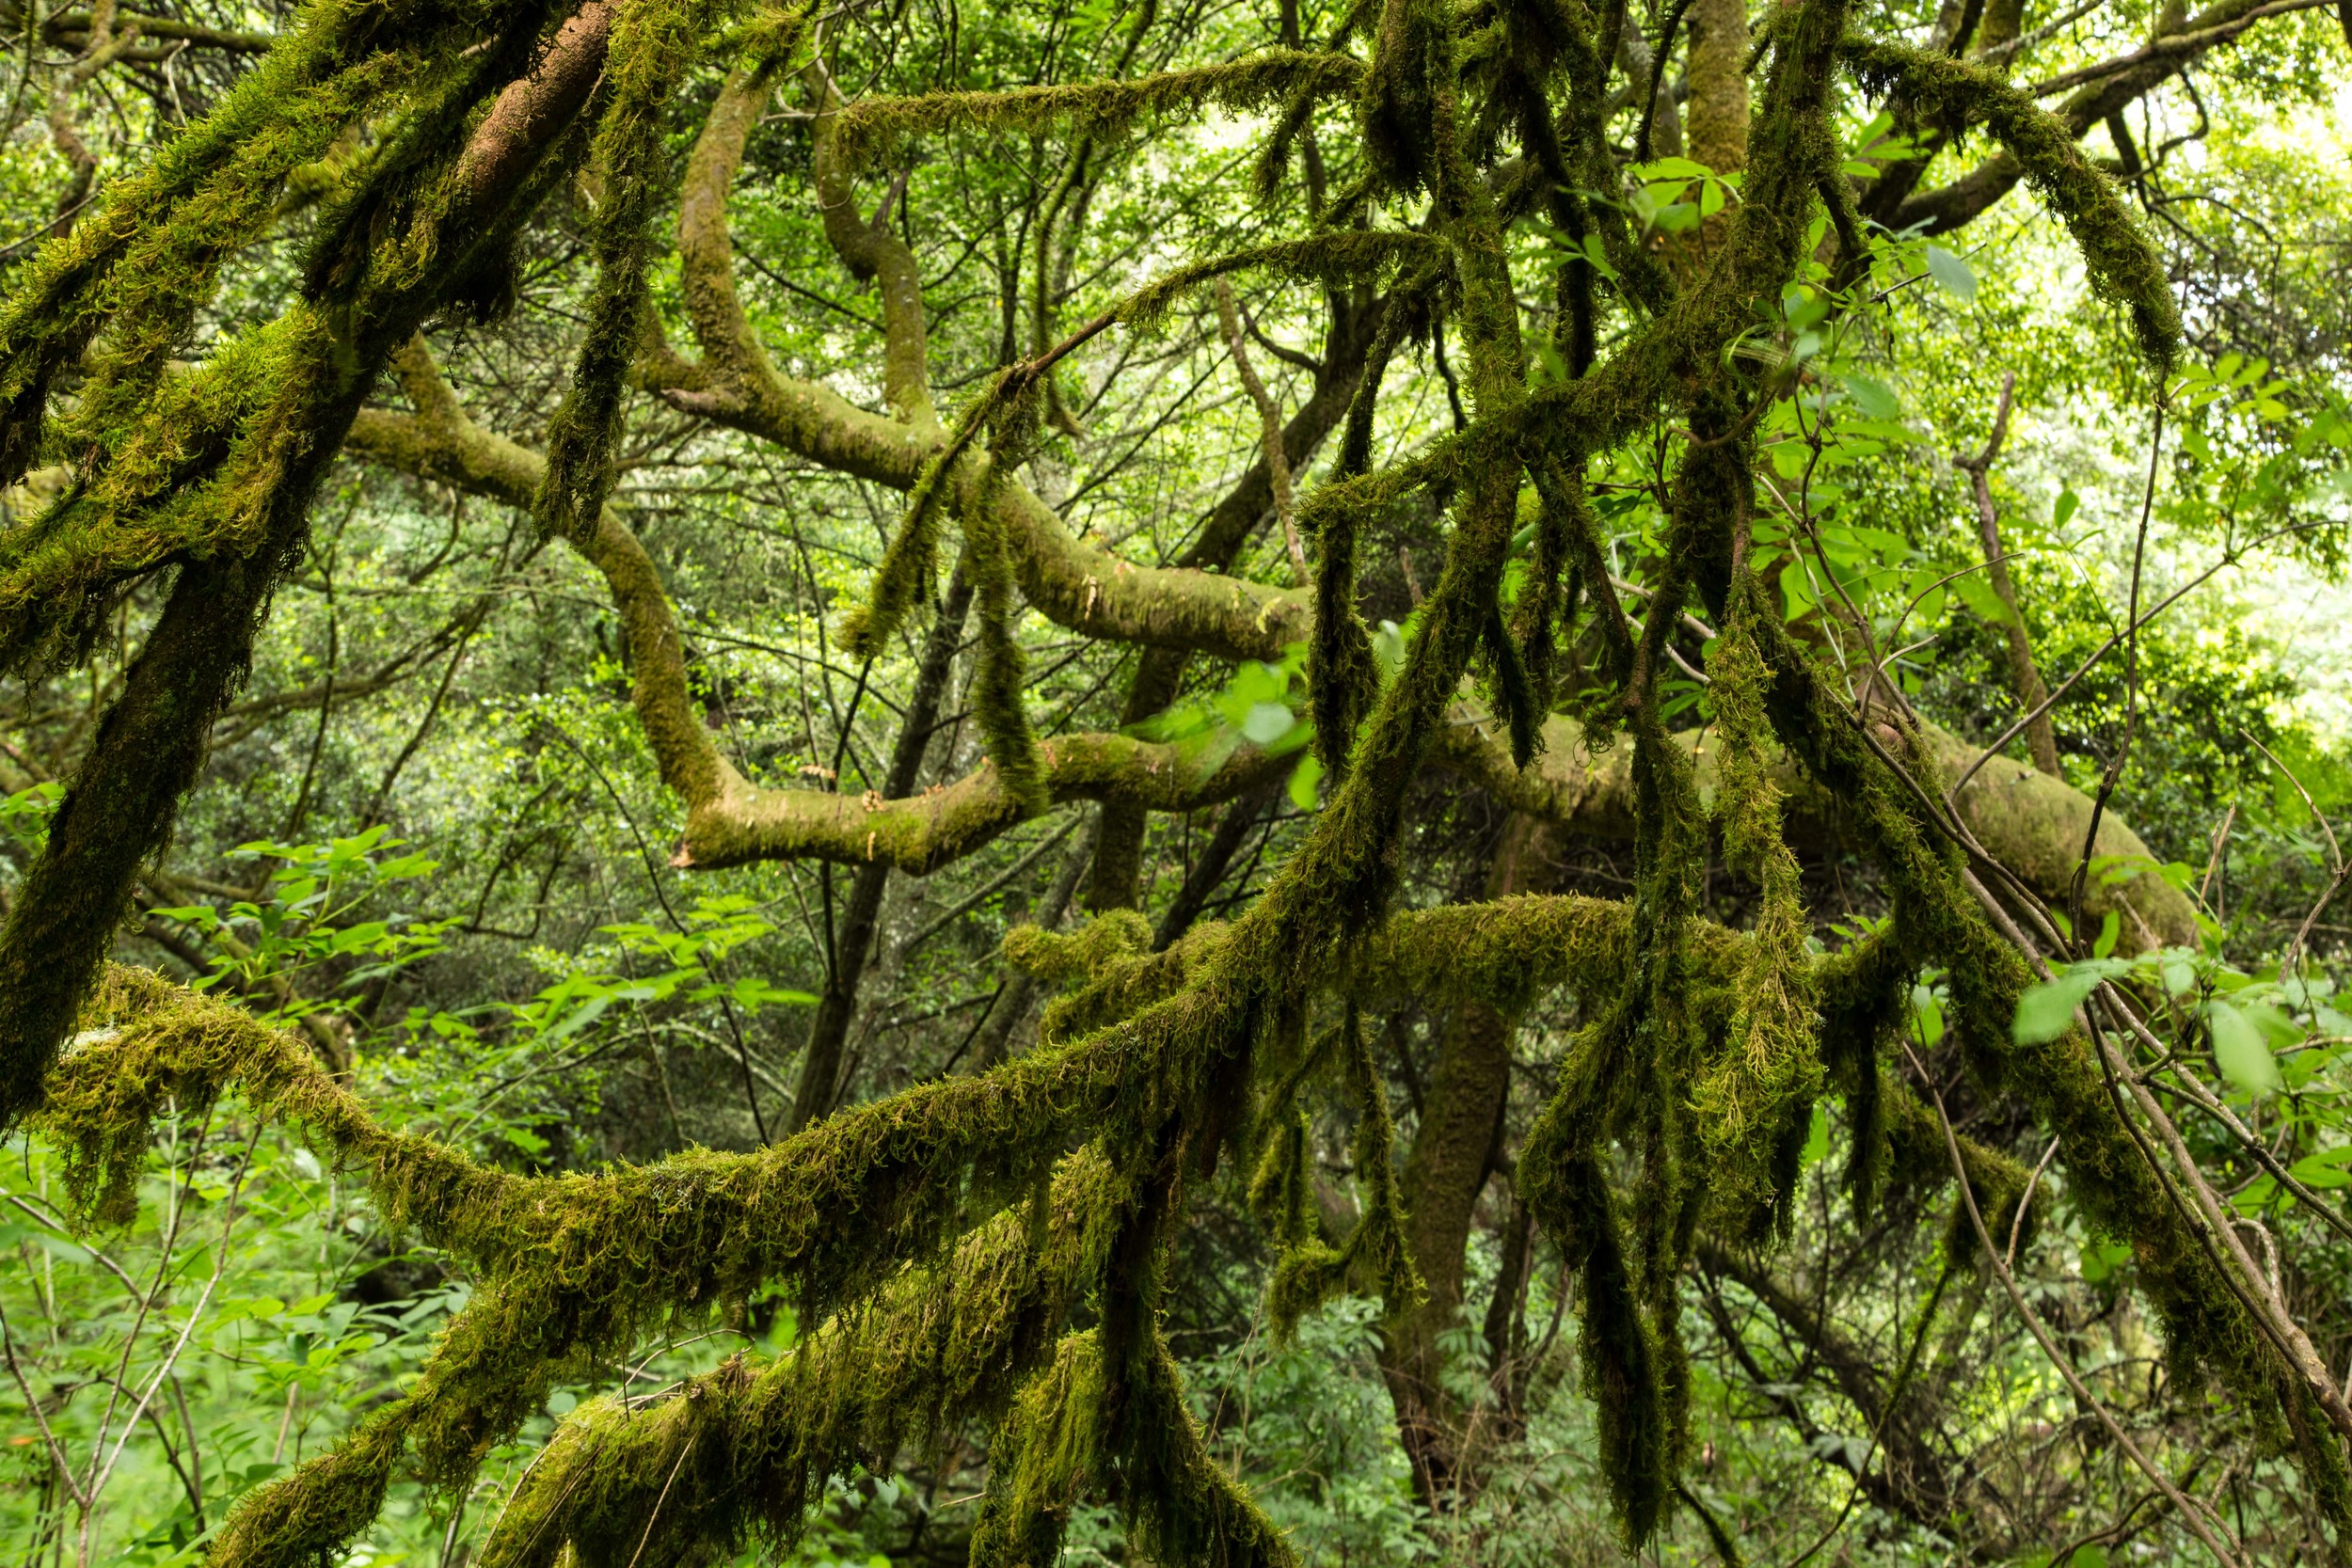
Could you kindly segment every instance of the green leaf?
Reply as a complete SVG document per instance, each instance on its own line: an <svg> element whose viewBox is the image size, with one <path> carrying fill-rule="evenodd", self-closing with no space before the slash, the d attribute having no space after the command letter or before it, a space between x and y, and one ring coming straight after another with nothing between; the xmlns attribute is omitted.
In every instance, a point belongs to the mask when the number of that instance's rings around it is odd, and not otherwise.
<svg viewBox="0 0 2352 1568"><path fill-rule="evenodd" d="M1830 1145L1830 1124L1827 1108L1817 1102L1813 1109L1807 1139L1801 1153L1801 1168L1809 1168L1826 1159Z"/></svg>
<svg viewBox="0 0 2352 1568"><path fill-rule="evenodd" d="M2128 1245L2119 1243L2095 1243L2084 1245L2080 1255L2080 1274L2085 1282L2095 1284L2108 1277L2119 1267L2131 1259L2132 1252Z"/></svg>
<svg viewBox="0 0 2352 1568"><path fill-rule="evenodd" d="M2290 1166L2290 1173L2299 1181L2310 1188L2325 1190L2352 1185L2352 1172L2345 1169L2345 1164L2352 1162L2352 1144L2306 1156Z"/></svg>
<svg viewBox="0 0 2352 1568"><path fill-rule="evenodd" d="M2080 507L2080 498L2070 486L2061 489L2054 506L2052 525L2054 529L2062 528Z"/></svg>
<svg viewBox="0 0 2352 1568"><path fill-rule="evenodd" d="M1980 618L1994 625L2007 625L2014 618L2010 611L1980 573L1963 573L1953 579L1951 586L1971 610Z"/></svg>
<svg viewBox="0 0 2352 1568"><path fill-rule="evenodd" d="M1675 202L1661 208L1653 215L1652 222L1657 229L1667 233L1677 233L1695 228L1701 220L1701 214L1694 204L1688 202Z"/></svg>
<svg viewBox="0 0 2352 1568"><path fill-rule="evenodd" d="M1667 156L1635 167L1632 171L1636 179L1645 183L1709 178L1715 172L1708 166L1682 156Z"/></svg>
<svg viewBox="0 0 2352 1568"><path fill-rule="evenodd" d="M2021 1044L2043 1043L2060 1037L2072 1024L2074 1011L2104 978L2107 978L2117 966L2113 961L2093 961L2068 966L2050 981L2029 988L2020 998L2012 1026L2013 1040Z"/></svg>
<svg viewBox="0 0 2352 1568"><path fill-rule="evenodd" d="M1928 271L1944 290L1963 302L1974 301L1978 292L1978 281L1972 270L1962 258L1939 246L1928 245L1925 255Z"/></svg>
<svg viewBox="0 0 2352 1568"><path fill-rule="evenodd" d="M1900 403L1895 392L1883 383L1870 376L1857 373L1846 376L1846 386L1857 407L1867 418L1875 420L1893 420L1900 416Z"/></svg>
<svg viewBox="0 0 2352 1568"><path fill-rule="evenodd" d="M1261 746L1269 745L1286 735L1295 721L1295 717L1288 706L1279 703L1260 702L1249 708L1242 723L1243 736L1253 744Z"/></svg>
<svg viewBox="0 0 2352 1568"><path fill-rule="evenodd" d="M2108 958L2113 952L2120 935L2120 911L2111 910L2104 916L2100 935L2093 941L2093 956L2100 958Z"/></svg>
<svg viewBox="0 0 2352 1568"><path fill-rule="evenodd" d="M1303 758L1293 771L1288 784L1288 796L1294 806L1302 811L1314 811L1317 801L1317 790L1323 770L1321 761L1311 752Z"/></svg>
<svg viewBox="0 0 2352 1568"><path fill-rule="evenodd" d="M2265 1093L2282 1086L2278 1067L2261 1025L2243 1009L2229 1002L2215 1000L2208 1005L2207 1015L2215 1057L2224 1075L2238 1088L2249 1093Z"/></svg>
<svg viewBox="0 0 2352 1568"><path fill-rule="evenodd" d="M506 1140L520 1151L535 1159L544 1157L552 1147L548 1140L521 1125L510 1125L501 1129Z"/></svg>
<svg viewBox="0 0 2352 1568"><path fill-rule="evenodd" d="M1597 275L1613 283L1618 280L1618 274L1608 259L1605 248L1597 235L1588 234L1582 243L1582 253L1587 262Z"/></svg>

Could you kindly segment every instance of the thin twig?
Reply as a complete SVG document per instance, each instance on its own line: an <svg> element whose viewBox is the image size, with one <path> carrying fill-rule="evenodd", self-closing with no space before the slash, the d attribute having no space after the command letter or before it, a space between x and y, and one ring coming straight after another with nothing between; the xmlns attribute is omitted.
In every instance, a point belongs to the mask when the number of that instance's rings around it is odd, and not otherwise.
<svg viewBox="0 0 2352 1568"><path fill-rule="evenodd" d="M2175 1507L2189 1528L2225 1568L2237 1568L2237 1560L2215 1535L2219 1521L2208 1519L2202 1505L2183 1495L2082 1380L2026 1300L2009 1263L1996 1251L1975 1196L1953 1128L1937 1085L1906 1039L1901 1048L1934 1106L1965 1211L1999 1281L2046 1357L2080 1402L2091 1411L2122 1449Z"/></svg>
<svg viewBox="0 0 2352 1568"><path fill-rule="evenodd" d="M1295 522L1292 493L1292 473L1285 444L1284 423L1280 408L1251 363L1240 315L1229 278L1220 275L1215 282L1215 298L1223 333L1237 374L1261 419L1263 459L1268 472L1274 510L1290 558L1296 586L1307 587L1313 580Z"/></svg>

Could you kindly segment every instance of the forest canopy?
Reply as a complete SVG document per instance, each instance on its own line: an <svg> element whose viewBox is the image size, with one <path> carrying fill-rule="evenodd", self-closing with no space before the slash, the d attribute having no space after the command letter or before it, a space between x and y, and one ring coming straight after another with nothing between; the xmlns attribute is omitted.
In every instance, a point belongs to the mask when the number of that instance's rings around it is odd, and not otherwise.
<svg viewBox="0 0 2352 1568"><path fill-rule="evenodd" d="M0 0L8 137L0 162L0 1539L24 1563L557 1565L1576 1562L2339 1562L2352 1546L2352 1003L2345 1007L2352 496L2352 4L1709 0L178 0L60 10Z"/></svg>

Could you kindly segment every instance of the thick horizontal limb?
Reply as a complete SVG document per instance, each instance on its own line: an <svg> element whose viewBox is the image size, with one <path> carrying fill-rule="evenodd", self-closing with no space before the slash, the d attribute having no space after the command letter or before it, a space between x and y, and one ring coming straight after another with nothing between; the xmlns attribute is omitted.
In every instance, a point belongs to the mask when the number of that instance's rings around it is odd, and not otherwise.
<svg viewBox="0 0 2352 1568"><path fill-rule="evenodd" d="M1441 744L1439 759L1513 806L1589 836L1629 840L1634 831L1630 746L1594 753L1573 720L1555 717L1545 725L1545 750L1522 771L1512 767L1507 740L1498 722L1467 702L1456 706L1455 722ZM1998 760L1977 772L1958 800L1961 820L1985 847L2027 885L2056 904L2063 905L2090 827L2093 801L2079 790L2025 766ZM2143 841L2110 812L2102 816L2096 852L2118 867L2141 867L2145 873L2113 886L2090 878L2084 907L2094 920L2112 911L2124 914L2120 941L2125 952L2154 945L2193 945L2197 939L2196 912L2186 895L2154 873L2158 862ZM1835 802L1784 758L1775 778L1787 795L1786 824L1791 841L1818 850L1853 847L1853 824ZM1977 759L1974 747L1936 726L1922 726L1938 768L1952 776ZM1693 752L1701 795L1713 798L1718 758L1702 732L1677 737Z"/></svg>

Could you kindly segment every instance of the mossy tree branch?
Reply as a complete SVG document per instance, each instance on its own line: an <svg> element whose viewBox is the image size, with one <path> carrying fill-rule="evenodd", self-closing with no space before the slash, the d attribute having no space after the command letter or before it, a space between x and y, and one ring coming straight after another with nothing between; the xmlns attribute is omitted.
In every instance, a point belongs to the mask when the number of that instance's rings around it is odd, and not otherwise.
<svg viewBox="0 0 2352 1568"><path fill-rule="evenodd" d="M925 794L893 799L754 785L719 753L694 708L684 645L657 568L616 509L608 507L581 553L606 578L631 653L633 701L661 773L688 812L677 864L707 869L766 860L812 859L849 864L882 863L919 875L966 855L1034 815L991 766ZM368 409L354 422L352 451L410 473L526 508L535 494L544 461L537 454L467 420L421 342L403 350L399 366L416 415ZM1052 801L1122 800L1162 811L1187 811L1236 798L1286 765L1248 745L1206 767L1195 750L1116 735L1079 734L1040 743Z"/></svg>
<svg viewBox="0 0 2352 1568"><path fill-rule="evenodd" d="M539 50L540 13L521 18L424 114L416 134L443 133L437 157L452 175L440 212L379 249L364 220L328 246L359 245L342 270L321 265L288 315L254 335L281 344L284 356L235 409L238 440L183 475L151 503L167 515L192 495L215 508L235 546L188 562L72 781L0 937L0 1127L13 1123L39 1101L43 1070L66 1034L128 906L140 865L166 842L180 801L197 779L212 724L243 677L271 591L303 541L311 494L389 356L468 274L465 263L501 247L542 195L542 167L601 73L609 8L593 0ZM441 232L459 237L448 246L455 275L414 267L413 247L430 252ZM356 193L333 227L389 194L373 184ZM486 98L489 115L469 130L464 111ZM172 300L183 278L147 279ZM44 376L28 384L45 401Z"/></svg>

